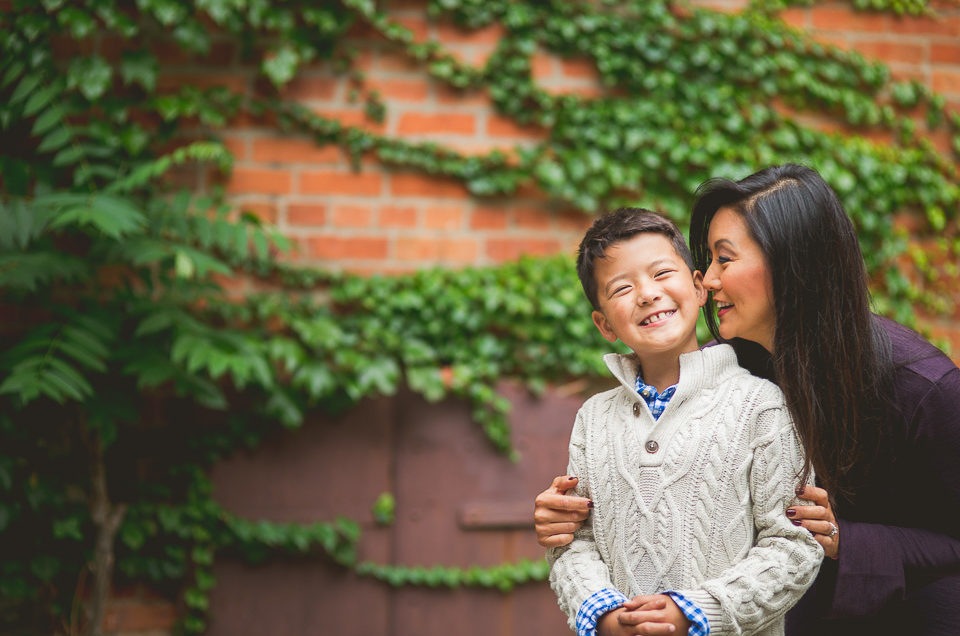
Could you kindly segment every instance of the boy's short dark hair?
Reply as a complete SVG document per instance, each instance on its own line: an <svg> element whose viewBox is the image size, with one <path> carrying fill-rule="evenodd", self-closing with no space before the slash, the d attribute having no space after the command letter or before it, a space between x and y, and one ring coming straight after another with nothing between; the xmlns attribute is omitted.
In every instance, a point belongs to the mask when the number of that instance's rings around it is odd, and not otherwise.
<svg viewBox="0 0 960 636"><path fill-rule="evenodd" d="M599 311L598 287L595 275L595 261L599 258L604 258L607 250L613 245L631 238L639 233L654 233L663 235L670 241L674 249L687 265L692 273L694 269L693 259L689 248L681 232L674 222L663 216L648 209L627 207L618 209L611 213L598 217L587 231L579 246L577 262L577 272L585 294L594 308Z"/></svg>

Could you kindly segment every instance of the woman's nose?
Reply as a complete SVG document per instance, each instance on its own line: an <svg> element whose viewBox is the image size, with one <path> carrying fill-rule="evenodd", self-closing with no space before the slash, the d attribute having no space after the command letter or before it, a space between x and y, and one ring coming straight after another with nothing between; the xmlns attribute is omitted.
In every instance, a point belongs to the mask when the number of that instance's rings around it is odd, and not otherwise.
<svg viewBox="0 0 960 636"><path fill-rule="evenodd" d="M721 286L715 263L711 263L704 274L703 283L705 288L709 291L720 291Z"/></svg>

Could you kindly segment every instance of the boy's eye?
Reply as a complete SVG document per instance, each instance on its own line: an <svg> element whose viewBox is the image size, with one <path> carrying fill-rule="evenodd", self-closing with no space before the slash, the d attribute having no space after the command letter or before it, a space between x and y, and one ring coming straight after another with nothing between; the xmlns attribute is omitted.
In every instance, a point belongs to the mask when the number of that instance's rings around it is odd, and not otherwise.
<svg viewBox="0 0 960 636"><path fill-rule="evenodd" d="M659 278L674 272L676 270L665 269L667 270L663 270L659 271L655 274L655 278Z"/></svg>
<svg viewBox="0 0 960 636"><path fill-rule="evenodd" d="M620 286L614 290L613 295L618 295L625 291L629 289L629 286Z"/></svg>

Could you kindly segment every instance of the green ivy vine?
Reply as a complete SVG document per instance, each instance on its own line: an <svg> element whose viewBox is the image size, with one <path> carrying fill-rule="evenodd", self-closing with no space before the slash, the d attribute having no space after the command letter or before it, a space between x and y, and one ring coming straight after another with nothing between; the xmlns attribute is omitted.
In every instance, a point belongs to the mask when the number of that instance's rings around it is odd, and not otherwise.
<svg viewBox="0 0 960 636"><path fill-rule="evenodd" d="M739 177L774 162L795 161L816 166L844 200L861 236L879 310L908 323L917 304L939 311L937 256L907 248L907 236L894 230L893 215L912 211L949 261L960 255L956 224L960 116L921 83L892 81L887 67L817 43L779 21L775 11L795 2L756 3L734 16L661 0L597 3L436 0L426 3L430 17L472 29L501 24L505 34L483 67L466 65L435 41L420 42L373 1L140 0L134 5L113 0L14 0L0 20L0 303L10 317L0 335L0 619L17 630L72 633L95 626L106 538L120 580L145 581L183 599L185 632L204 632L217 554L234 554L253 563L283 553L323 557L391 585L482 586L504 589L547 576L544 562L525 562L483 568L401 566L356 562L360 525L345 518L311 524L279 524L238 518L215 503L206 470L214 462L284 427L296 428L314 408L334 413L405 384L428 400L463 398L494 447L510 455L509 404L495 389L501 377L519 377L535 392L556 379L602 374L598 359L608 346L594 331L568 255L458 271L431 270L395 278L352 276L281 264L287 240L249 214L237 214L217 187L198 193L179 189L174 171L188 167L226 175L233 159L217 138L235 116L272 117L279 130L342 148L356 163L370 153L385 165L459 180L476 196L507 196L530 184L590 214L627 202L659 208L684 224L694 187L709 176ZM546 129L546 139L535 146L477 156L370 132L285 101L278 91L307 64L323 64L350 78L371 119L385 118L390 104L368 89L347 32L358 23L372 29L443 84L467 94L484 91L499 114ZM165 62L145 43L168 37L198 65L207 65L214 39L227 37L268 81L246 95L221 87L158 88ZM593 61L608 93L599 99L552 94L532 79L531 58L539 51ZM803 113L828 116L853 131L890 134L889 145L820 131L804 123ZM218 282L225 276L251 276L271 290L233 301ZM917 14L931 10L923 0L855 1L854 7ZM924 134L946 129L953 137L953 154L940 154ZM374 508L379 523L393 518L393 501L384 499ZM111 56L100 45L107 36L123 43ZM902 269L906 258L921 275L913 280ZM93 599L83 613L76 604L83 594Z"/></svg>

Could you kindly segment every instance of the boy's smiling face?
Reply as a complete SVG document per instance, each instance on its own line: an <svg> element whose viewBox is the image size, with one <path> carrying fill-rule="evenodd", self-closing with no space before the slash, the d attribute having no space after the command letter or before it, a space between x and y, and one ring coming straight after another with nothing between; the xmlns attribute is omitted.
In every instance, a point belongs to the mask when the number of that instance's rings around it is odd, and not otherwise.
<svg viewBox="0 0 960 636"><path fill-rule="evenodd" d="M697 349L696 326L699 310L706 300L706 294L699 271L693 274L665 236L657 233L641 233L607 248L604 258L596 260L595 267L600 311L593 311L592 318L604 338L611 342L621 340L643 360L650 357L675 357Z"/></svg>

